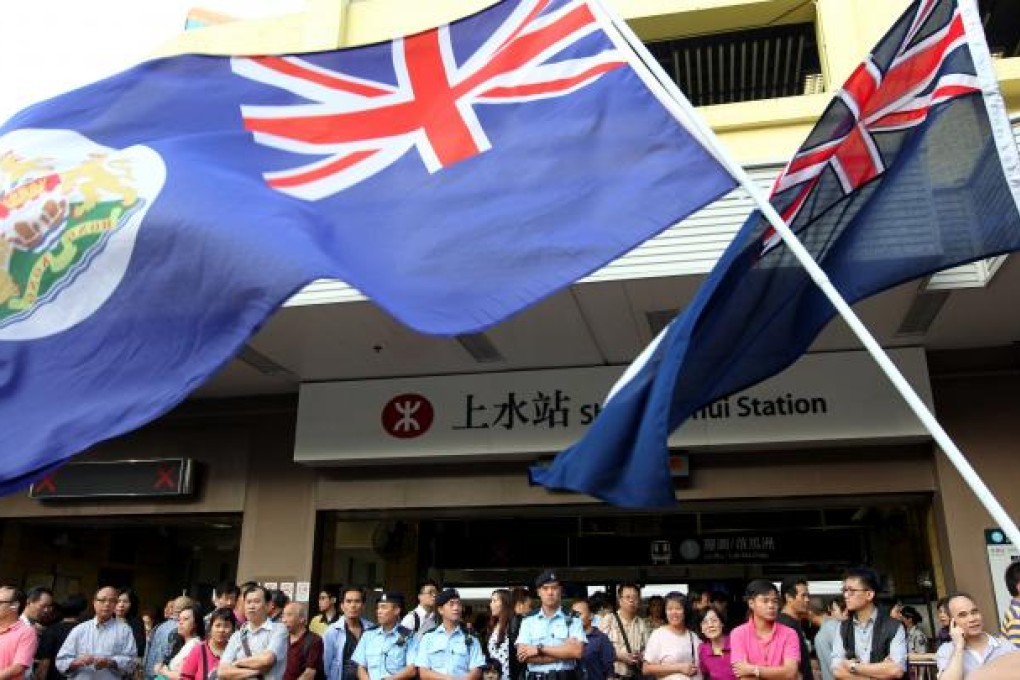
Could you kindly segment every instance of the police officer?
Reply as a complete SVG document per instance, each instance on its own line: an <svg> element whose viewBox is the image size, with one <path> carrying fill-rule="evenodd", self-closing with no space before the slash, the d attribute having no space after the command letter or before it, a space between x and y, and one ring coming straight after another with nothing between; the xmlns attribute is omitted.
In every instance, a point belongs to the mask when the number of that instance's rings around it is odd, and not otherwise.
<svg viewBox="0 0 1020 680"><path fill-rule="evenodd" d="M414 664L416 645L413 631L398 624L404 605L404 599L401 593L389 591L381 594L377 602L376 610L377 626L364 632L351 658L358 666L358 680L408 680L414 676L416 671Z"/></svg>
<svg viewBox="0 0 1020 680"><path fill-rule="evenodd" d="M542 606L523 620L516 644L518 660L528 665L526 680L578 680L577 662L583 655L586 638L580 618L561 609L561 588L557 575L549 569L540 574L535 583Z"/></svg>
<svg viewBox="0 0 1020 680"><path fill-rule="evenodd" d="M480 642L468 633L461 620L462 610L459 592L449 588L441 591L436 597L436 607L440 617L440 624L433 630L419 640L415 663L420 673L421 680L480 680L485 662Z"/></svg>

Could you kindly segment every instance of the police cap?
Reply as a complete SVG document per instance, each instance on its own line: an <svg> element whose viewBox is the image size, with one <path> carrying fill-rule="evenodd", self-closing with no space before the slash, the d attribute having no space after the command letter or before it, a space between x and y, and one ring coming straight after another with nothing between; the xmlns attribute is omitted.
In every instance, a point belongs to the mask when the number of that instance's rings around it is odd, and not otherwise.
<svg viewBox="0 0 1020 680"><path fill-rule="evenodd" d="M447 588L440 591L437 595L435 601L437 607L441 607L451 600L454 599L460 599L459 592L455 589L451 588Z"/></svg>
<svg viewBox="0 0 1020 680"><path fill-rule="evenodd" d="M395 591L385 591L379 595L377 602L380 603L393 603L403 608L404 604L404 596L402 593Z"/></svg>
<svg viewBox="0 0 1020 680"><path fill-rule="evenodd" d="M545 570L539 574L535 582L535 587L539 588L546 584L559 582L559 578L553 570Z"/></svg>

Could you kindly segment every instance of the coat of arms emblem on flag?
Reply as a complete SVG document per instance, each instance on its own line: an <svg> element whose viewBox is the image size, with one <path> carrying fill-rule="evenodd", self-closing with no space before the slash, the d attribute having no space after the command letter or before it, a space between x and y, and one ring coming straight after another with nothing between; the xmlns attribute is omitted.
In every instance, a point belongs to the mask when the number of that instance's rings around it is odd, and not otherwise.
<svg viewBox="0 0 1020 680"><path fill-rule="evenodd" d="M157 154L142 146L119 151L98 146L75 132L32 130L12 132L0 142L0 339L24 339L57 333L83 320L98 308L114 289L125 271L141 217L164 181L165 169ZM60 149L59 163L46 153L47 148Z"/></svg>

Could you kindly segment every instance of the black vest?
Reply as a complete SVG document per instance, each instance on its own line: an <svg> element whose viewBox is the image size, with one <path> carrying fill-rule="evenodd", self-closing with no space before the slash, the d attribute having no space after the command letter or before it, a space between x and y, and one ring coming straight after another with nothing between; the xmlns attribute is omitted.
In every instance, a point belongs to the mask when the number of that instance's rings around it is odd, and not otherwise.
<svg viewBox="0 0 1020 680"><path fill-rule="evenodd" d="M861 662L870 663L879 663L888 658L892 642L902 625L899 621L891 618L880 609L873 625L870 659L860 659L856 651L854 629L854 617L851 611L847 619L841 622L840 633L847 659L857 659Z"/></svg>

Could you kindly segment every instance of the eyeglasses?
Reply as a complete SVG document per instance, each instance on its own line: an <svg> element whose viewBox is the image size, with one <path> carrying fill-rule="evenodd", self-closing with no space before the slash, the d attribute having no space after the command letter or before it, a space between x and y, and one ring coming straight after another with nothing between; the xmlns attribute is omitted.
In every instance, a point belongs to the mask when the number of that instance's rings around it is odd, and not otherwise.
<svg viewBox="0 0 1020 680"><path fill-rule="evenodd" d="M842 588L842 593L845 595L849 594L853 594L867 592L871 589L862 588L862 589L847 587Z"/></svg>

